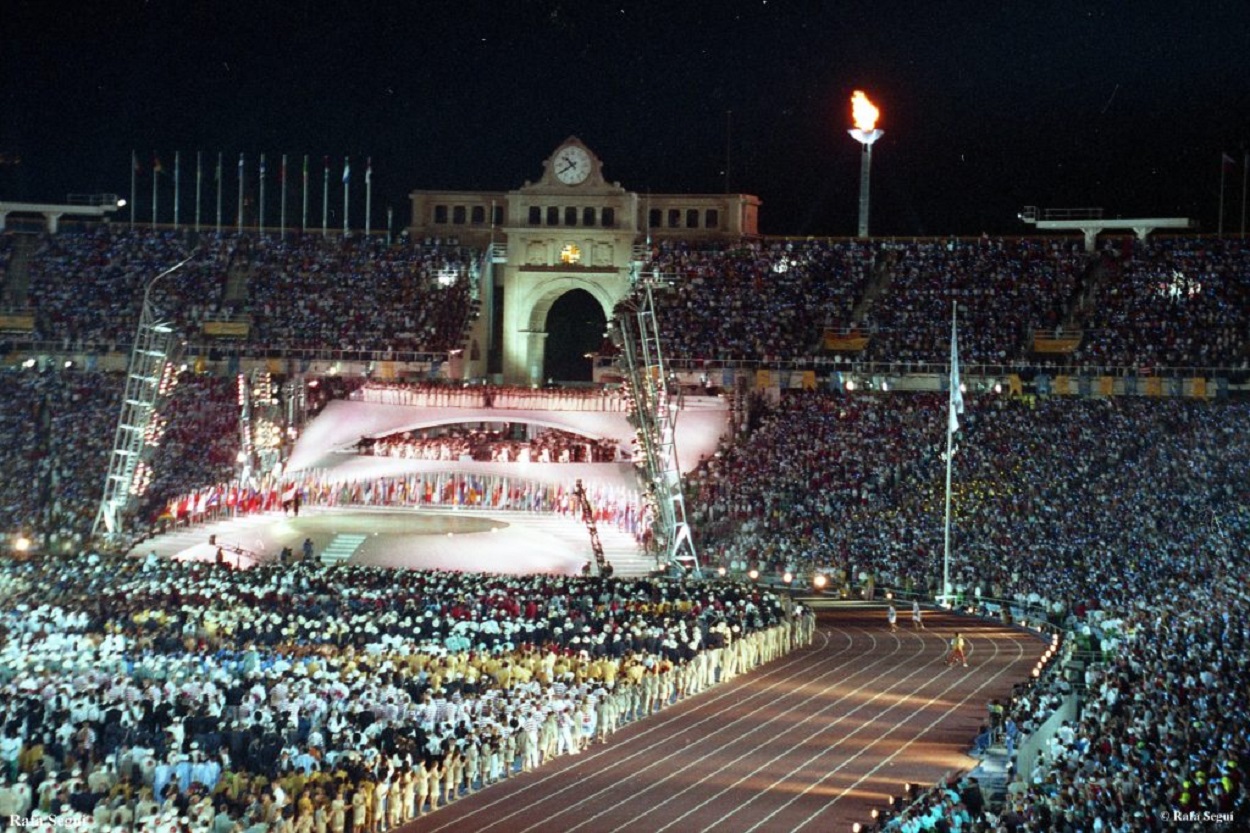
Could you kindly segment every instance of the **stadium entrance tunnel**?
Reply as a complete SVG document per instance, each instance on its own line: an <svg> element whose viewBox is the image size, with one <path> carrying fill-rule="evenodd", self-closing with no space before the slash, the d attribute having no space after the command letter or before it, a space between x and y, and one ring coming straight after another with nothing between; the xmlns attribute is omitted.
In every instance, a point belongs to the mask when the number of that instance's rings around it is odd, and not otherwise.
<svg viewBox="0 0 1250 833"><path fill-rule="evenodd" d="M543 379L558 382L592 382L594 356L600 351L606 327L606 317L600 301L584 289L573 289L559 296L551 305L546 317L545 327L546 333Z"/></svg>

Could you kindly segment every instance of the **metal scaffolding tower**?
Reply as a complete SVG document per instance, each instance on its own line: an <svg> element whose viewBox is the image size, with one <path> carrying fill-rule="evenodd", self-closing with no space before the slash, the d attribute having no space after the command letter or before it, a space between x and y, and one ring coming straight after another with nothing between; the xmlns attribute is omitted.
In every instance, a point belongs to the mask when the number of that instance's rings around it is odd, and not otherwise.
<svg viewBox="0 0 1250 833"><path fill-rule="evenodd" d="M170 323L162 318L151 299L152 288L163 278L180 268L192 258L188 257L176 265L152 278L145 287L141 316L132 347L122 406L101 501L93 526L93 536L115 536L123 531L123 517L131 496L137 470L142 458L146 436L150 429L166 364L171 359L171 349L176 347L176 335Z"/></svg>
<svg viewBox="0 0 1250 833"><path fill-rule="evenodd" d="M656 536L668 564L679 566L696 577L703 577L687 520L675 442L675 421L680 407L671 390L664 363L652 289L653 277L641 274L638 280L638 304L634 309L622 312L615 323L618 328L625 374L630 384L635 401L635 409L632 415L645 458L646 486L656 508Z"/></svg>

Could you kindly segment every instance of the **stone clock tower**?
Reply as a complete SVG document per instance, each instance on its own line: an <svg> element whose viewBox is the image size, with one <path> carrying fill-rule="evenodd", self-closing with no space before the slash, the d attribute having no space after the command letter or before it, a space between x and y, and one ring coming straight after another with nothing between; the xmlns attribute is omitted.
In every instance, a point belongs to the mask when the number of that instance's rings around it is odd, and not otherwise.
<svg viewBox="0 0 1250 833"><path fill-rule="evenodd" d="M743 194L687 195L649 195L644 199L604 177L602 160L576 136L569 136L545 159L541 178L508 192L412 192L413 220L409 232L415 236L447 238L489 251L482 287L483 313L474 330L464 368L466 376L486 376L486 353L502 354L498 369L507 384L542 384L546 352L569 347L547 343L548 315L554 303L567 293L583 289L599 303L606 321L612 319L615 305L629 293L632 272L646 259L645 243L650 239L727 240L757 236L759 199Z"/></svg>
<svg viewBox="0 0 1250 833"><path fill-rule="evenodd" d="M628 294L634 242L639 239L637 197L617 184L604 181L601 160L575 137L570 137L545 161L543 178L509 193L504 228L507 238L507 259L502 270L503 306L503 374L507 383L541 383L547 339L547 316L553 303L565 293L577 289L585 290L599 302L606 320L612 318L615 304Z"/></svg>

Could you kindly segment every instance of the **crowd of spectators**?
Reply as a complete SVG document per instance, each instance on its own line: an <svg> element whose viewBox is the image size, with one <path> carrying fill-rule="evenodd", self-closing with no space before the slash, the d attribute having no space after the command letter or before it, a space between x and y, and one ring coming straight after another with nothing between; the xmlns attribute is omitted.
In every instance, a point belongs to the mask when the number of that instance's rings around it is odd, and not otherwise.
<svg viewBox="0 0 1250 833"><path fill-rule="evenodd" d="M124 384L120 375L87 372L57 367L0 369L0 466L4 473L0 481L0 533L44 541L58 549L82 545L99 506Z"/></svg>
<svg viewBox="0 0 1250 833"><path fill-rule="evenodd" d="M407 242L388 244L381 237L339 240L315 235L296 237L261 237L251 246L247 302L243 309L250 316L252 328L247 341L255 348L337 349L386 352L401 351L446 353L463 347L469 325L479 308L472 289L472 269L478 253L454 244Z"/></svg>
<svg viewBox="0 0 1250 833"><path fill-rule="evenodd" d="M1245 367L1250 315L1250 248L1241 239L1205 240L1182 238L1154 238L1144 242L1129 238L1103 252L1100 278L1080 312L1080 326L1085 335L1074 358L1085 365L1124 366L1143 368L1197 366Z"/></svg>
<svg viewBox="0 0 1250 833"><path fill-rule="evenodd" d="M262 354L272 349L443 352L461 348L478 306L472 288L473 251L458 246L402 241L390 245L380 238L338 240L315 235L280 237L163 231L102 226L89 231L45 236L29 261L28 310L35 320L33 339L74 351L105 352L128 348L138 323L145 284L158 274L189 257L188 263L153 286L152 302L187 337L205 343L204 323L224 320L247 324L246 333L232 340L233 347Z"/></svg>
<svg viewBox="0 0 1250 833"><path fill-rule="evenodd" d="M1237 699L1250 681L1245 649L1250 638L1250 595L1244 582L1250 550L1250 479L1250 408L1246 403L1173 400L969 397L952 461L952 579L955 593L969 605L992 597L1041 612L1050 622L1088 636L1110 664L1091 678L1092 692L1079 721L1059 731L1060 742L1027 783L1016 785L1002 814L984 817L969 830L1174 830L1205 813L1232 813L1245 822L1250 805L1239 771L1250 757L1250 713ZM925 395L786 393L775 409L764 408L750 437L728 446L691 481L690 513L705 521L702 553L734 567L771 573L823 571L933 597L942 574L946 414L944 397ZM938 791L894 825L911 832L960 822L959 798ZM1010 715L1022 737L1038 726L1057 697L1051 690L1035 690L1015 703ZM1210 816L1237 830L1231 816Z"/></svg>
<svg viewBox="0 0 1250 833"><path fill-rule="evenodd" d="M701 247L677 242L659 244L643 267L642 274L658 276L661 288L654 293L667 356L691 359L719 359L781 360L816 355L826 327L845 325L867 284L875 261L877 244L866 241L837 241L749 242Z"/></svg>
<svg viewBox="0 0 1250 833"><path fill-rule="evenodd" d="M811 641L815 618L764 589L730 582L711 586L671 580L506 576L393 571L309 562L236 571L225 565L92 555L50 556L0 563L5 641L0 653L0 807L22 819L88 817L97 829L223 831L252 829L367 832L388 829L496 781L603 741L619 727Z"/></svg>
<svg viewBox="0 0 1250 833"><path fill-rule="evenodd" d="M657 277L658 318L669 356L686 360L796 361L822 357L825 331L856 333L869 339L862 358L893 363L942 362L947 355L952 304L958 303L965 361L1021 367L1059 362L1098 368L1245 367L1250 321L1250 250L1239 241L1192 237L1110 238L1091 256L1076 238L981 238L974 239L745 241L732 244L658 243L642 267L642 274ZM467 329L479 310L473 285L478 252L447 242L297 235L282 237L102 228L46 236L30 261L27 301L36 321L33 337L72 349L106 351L127 345L134 332L143 282L192 253L191 262L161 282L153 300L187 334L202 338L204 322L225 319L248 324L232 348L261 353L275 349L445 353L464 348ZM1073 355L1034 355L1033 334L1061 328L1083 332L1081 345Z"/></svg>
<svg viewBox="0 0 1250 833"><path fill-rule="evenodd" d="M1063 322L1064 308L1089 259L1081 244L1069 239L1039 238L982 238L973 240L958 239L886 244L880 249L890 274L889 288L878 296L859 324L871 336L867 357L881 362L941 362L949 353L952 304L958 302L961 357L970 362L1002 365L1019 363L1031 351L1033 330L1052 331Z"/></svg>
<svg viewBox="0 0 1250 833"><path fill-rule="evenodd" d="M1166 367L1246 367L1250 322L1250 250L1239 241L1190 237L1114 240L1092 255L1075 238L983 238L900 241L804 241L699 247L667 243L656 250L642 272L663 277L655 296L668 357L688 360L811 361L821 357L824 331L867 337L865 351L846 355L892 364L943 363L948 357L952 306L958 305L962 356L968 362L1024 368L1055 365L1155 370ZM1034 354L1034 336L1059 330L1081 332L1081 345L1075 354Z"/></svg>

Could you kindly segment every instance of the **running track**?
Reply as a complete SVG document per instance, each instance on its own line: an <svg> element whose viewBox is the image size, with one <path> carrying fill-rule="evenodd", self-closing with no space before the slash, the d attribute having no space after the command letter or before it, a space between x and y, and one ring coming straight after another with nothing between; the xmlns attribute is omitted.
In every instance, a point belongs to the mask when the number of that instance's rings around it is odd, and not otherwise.
<svg viewBox="0 0 1250 833"><path fill-rule="evenodd" d="M1012 685L1027 678L1046 645L1031 633L949 614L927 613L924 632L913 632L907 611L901 611L899 632L889 633L883 608L840 607L820 613L814 644L619 730L608 742L481 790L406 825L402 833L551 833L747 831L849 831L852 821L868 822L872 807L884 807L889 795L901 795L904 782L931 785L947 772L970 769L977 762L964 754L986 714L988 700L1009 695ZM944 666L945 640L961 629L970 640L969 669Z"/></svg>

